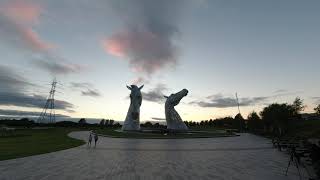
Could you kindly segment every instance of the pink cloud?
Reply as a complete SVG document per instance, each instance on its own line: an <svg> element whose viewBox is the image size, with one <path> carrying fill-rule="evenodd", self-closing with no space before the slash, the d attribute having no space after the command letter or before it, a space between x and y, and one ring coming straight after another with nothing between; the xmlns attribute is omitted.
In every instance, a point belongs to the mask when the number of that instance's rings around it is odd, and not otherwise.
<svg viewBox="0 0 320 180"><path fill-rule="evenodd" d="M46 51L55 47L53 44L49 43L42 39L38 33L31 28L38 22L39 18L42 8L37 4L25 1L18 0L20 1L11 1L0 8L0 15L2 16L0 19L1 26L0 29L5 29L2 31L0 31L1 35L9 40L9 43L15 44L19 47L25 47L32 50L41 51Z"/></svg>
<svg viewBox="0 0 320 180"><path fill-rule="evenodd" d="M144 28L137 28L126 31L117 32L109 38L103 40L102 45L105 51L110 54L117 57L124 57L128 60L132 70L137 73L144 73L151 74L170 64L176 65L176 54L175 47L169 38L164 37L160 34L154 33Z"/></svg>
<svg viewBox="0 0 320 180"><path fill-rule="evenodd" d="M22 35L24 39L33 49L42 50L48 50L54 48L54 45L50 43L48 43L42 40L37 33L30 28L23 28L21 29Z"/></svg>
<svg viewBox="0 0 320 180"><path fill-rule="evenodd" d="M38 19L42 10L40 6L34 3L33 3L20 0L18 1L11 1L2 8L1 9L4 13L8 17L16 22L23 23L34 23L38 22Z"/></svg>
<svg viewBox="0 0 320 180"><path fill-rule="evenodd" d="M125 53L125 49L124 44L120 43L117 41L113 39L107 39L102 41L102 45L105 51L110 54L114 56L120 57L124 57L126 52Z"/></svg>

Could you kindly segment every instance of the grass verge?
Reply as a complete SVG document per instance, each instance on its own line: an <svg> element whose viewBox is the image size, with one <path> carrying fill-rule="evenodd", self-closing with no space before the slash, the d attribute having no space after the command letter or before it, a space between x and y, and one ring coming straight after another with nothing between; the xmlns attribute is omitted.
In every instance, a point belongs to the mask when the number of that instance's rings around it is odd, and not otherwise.
<svg viewBox="0 0 320 180"><path fill-rule="evenodd" d="M15 130L12 136L8 136L0 137L0 160L4 160L23 157L40 154L52 152L66 149L74 147L79 146L85 143L81 140L70 138L67 134L77 129L67 128L52 128L48 129L29 129Z"/></svg>

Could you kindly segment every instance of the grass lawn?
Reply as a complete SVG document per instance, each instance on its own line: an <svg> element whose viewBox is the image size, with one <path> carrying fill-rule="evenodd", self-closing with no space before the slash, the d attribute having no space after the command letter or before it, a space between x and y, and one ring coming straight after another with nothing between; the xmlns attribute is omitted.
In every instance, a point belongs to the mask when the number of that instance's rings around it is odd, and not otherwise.
<svg viewBox="0 0 320 180"><path fill-rule="evenodd" d="M52 128L50 129L31 129L15 130L12 136L4 137L0 136L0 160L3 160L16 158L46 153L57 151L74 147L84 144L86 142L68 137L67 134L72 131L77 129L65 128Z"/></svg>
<svg viewBox="0 0 320 180"><path fill-rule="evenodd" d="M95 132L109 137L118 138L131 138L152 139L167 139L188 138L202 138L219 137L223 137L234 136L234 134L227 134L224 130L210 129L201 129L201 132L181 133L174 133L176 134L170 133L165 134L157 133L136 132L122 132L114 131L118 129L105 128L103 129L96 129ZM197 130L194 131L198 131L198 128Z"/></svg>

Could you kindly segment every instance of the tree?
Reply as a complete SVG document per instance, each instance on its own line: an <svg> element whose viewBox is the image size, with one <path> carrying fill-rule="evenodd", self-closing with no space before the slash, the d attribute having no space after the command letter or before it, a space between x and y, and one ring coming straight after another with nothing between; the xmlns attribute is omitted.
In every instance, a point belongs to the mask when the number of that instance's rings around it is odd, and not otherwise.
<svg viewBox="0 0 320 180"><path fill-rule="evenodd" d="M81 118L78 123L83 125L87 123L85 119L86 118Z"/></svg>
<svg viewBox="0 0 320 180"><path fill-rule="evenodd" d="M216 127L231 128L238 128L239 123L237 122L238 123L234 123L236 122L232 117L228 116L229 117L219 118L215 119L213 122L213 126Z"/></svg>
<svg viewBox="0 0 320 180"><path fill-rule="evenodd" d="M105 121L105 125L107 128L110 124L110 121L111 120L107 119Z"/></svg>
<svg viewBox="0 0 320 180"><path fill-rule="evenodd" d="M262 128L262 121L258 114L254 111L250 113L247 118L248 122L248 128L251 132L256 131Z"/></svg>
<svg viewBox="0 0 320 180"><path fill-rule="evenodd" d="M29 121L29 119L27 118L21 118L20 121Z"/></svg>
<svg viewBox="0 0 320 180"><path fill-rule="evenodd" d="M152 128L152 126L153 126L151 122L148 121L144 123L143 126L146 127Z"/></svg>
<svg viewBox="0 0 320 180"><path fill-rule="evenodd" d="M200 121L200 126L204 126L204 121Z"/></svg>
<svg viewBox="0 0 320 180"><path fill-rule="evenodd" d="M119 124L118 122L114 124L113 127L121 127L120 122Z"/></svg>
<svg viewBox="0 0 320 180"><path fill-rule="evenodd" d="M239 130L241 133L245 128L245 123L244 119L240 113L238 113L235 117L234 119L235 121L236 126Z"/></svg>
<svg viewBox="0 0 320 180"><path fill-rule="evenodd" d="M103 127L105 125L105 121L106 120L102 119L99 124L99 125Z"/></svg>
<svg viewBox="0 0 320 180"><path fill-rule="evenodd" d="M296 109L291 105L285 104L287 103L281 104L274 103L264 108L261 112L261 116L264 124L265 130L266 132L270 132L270 131L280 136L284 134L288 129L289 124L289 120L295 115Z"/></svg>
<svg viewBox="0 0 320 180"><path fill-rule="evenodd" d="M112 126L114 125L114 120L110 119L109 121L109 125Z"/></svg>
<svg viewBox="0 0 320 180"><path fill-rule="evenodd" d="M314 108L316 114L320 115L320 103L318 106Z"/></svg>
<svg viewBox="0 0 320 180"><path fill-rule="evenodd" d="M256 121L261 120L258 114L254 111L250 113L247 118L249 120Z"/></svg>
<svg viewBox="0 0 320 180"><path fill-rule="evenodd" d="M296 97L292 105L294 112L295 115L301 114L299 113L304 110L306 106L303 104L303 100L299 97Z"/></svg>
<svg viewBox="0 0 320 180"><path fill-rule="evenodd" d="M153 126L155 127L153 128L159 128L160 126L160 124L159 123L155 123Z"/></svg>
<svg viewBox="0 0 320 180"><path fill-rule="evenodd" d="M209 121L209 126L212 127L213 127L213 120L211 118Z"/></svg>

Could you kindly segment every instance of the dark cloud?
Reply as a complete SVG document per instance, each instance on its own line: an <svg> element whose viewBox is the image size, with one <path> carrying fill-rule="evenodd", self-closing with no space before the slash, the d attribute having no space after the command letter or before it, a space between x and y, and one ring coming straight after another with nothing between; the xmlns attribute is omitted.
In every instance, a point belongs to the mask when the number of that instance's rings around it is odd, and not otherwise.
<svg viewBox="0 0 320 180"><path fill-rule="evenodd" d="M46 97L38 95L30 95L17 92L9 92L5 93L4 92L0 93L0 105L9 106L29 107L42 108L43 108L46 102ZM61 100L55 100L55 109L65 110L68 111L74 107L74 105L68 102Z"/></svg>
<svg viewBox="0 0 320 180"><path fill-rule="evenodd" d="M234 97L228 96L224 96L221 94L215 94L206 97L206 100L198 100L190 102L189 104L193 104L197 105L201 107L212 107L221 108L236 107L237 105L236 98ZM259 104L263 104L268 105L268 101L274 98L289 96L296 95L302 93L302 91L296 91L292 92L284 89L280 89L273 92L272 91L272 95L268 96L249 97L239 98L239 105L242 106L251 106Z"/></svg>
<svg viewBox="0 0 320 180"><path fill-rule="evenodd" d="M29 107L42 108L44 107L46 101L46 97L38 95L25 93L29 88L39 88L35 84L28 82L28 80L24 78L16 72L11 68L6 66L0 66L0 82L1 86L0 89L0 105L9 106ZM73 104L65 101L59 100L55 100L55 108L67 111L72 112Z"/></svg>
<svg viewBox="0 0 320 180"><path fill-rule="evenodd" d="M165 100L164 96L163 91L166 91L167 89L167 87L163 84L159 84L154 88L152 89L147 92L142 92L142 96L144 100L154 102L161 103L159 102L164 102Z"/></svg>
<svg viewBox="0 0 320 180"><path fill-rule="evenodd" d="M315 101L316 104L320 104L320 97L311 97L311 99Z"/></svg>
<svg viewBox="0 0 320 180"><path fill-rule="evenodd" d="M289 91L285 89L279 89L273 92L275 94L283 93L287 93Z"/></svg>
<svg viewBox="0 0 320 180"><path fill-rule="evenodd" d="M19 117L35 117L39 116L41 112L27 111L14 110L0 109L0 116L4 116ZM61 114L55 114L56 117L69 117L69 116Z"/></svg>
<svg viewBox="0 0 320 180"><path fill-rule="evenodd" d="M86 88L92 86L92 84L91 83L83 82L80 83L76 82L72 82L70 83L71 87L76 88Z"/></svg>
<svg viewBox="0 0 320 180"><path fill-rule="evenodd" d="M100 97L101 95L101 93L96 89L92 87L94 86L90 83L82 83L72 82L70 83L71 87L72 88L81 92L81 95L86 96L96 97Z"/></svg>
<svg viewBox="0 0 320 180"><path fill-rule="evenodd" d="M91 90L89 89L85 91L81 91L81 93L83 96L87 96L98 97L102 95L96 90Z"/></svg>
<svg viewBox="0 0 320 180"><path fill-rule="evenodd" d="M46 58L40 59L34 59L31 63L38 67L49 72L54 75L57 75L61 74L61 75L73 73L79 73L83 71L84 69L83 67L77 64L67 63L67 62L63 60L59 60L59 57L48 54L47 56L46 54Z"/></svg>
<svg viewBox="0 0 320 180"><path fill-rule="evenodd" d="M175 66L177 62L177 48L174 42L179 32L177 23L180 12L185 1L176 1L166 0L158 1L142 0L132 1L129 0L125 1L111 1L116 12L120 12L120 17L123 17L126 24L125 30L119 31L108 38L103 40L103 46L106 51L111 54L120 57L127 58L132 69L136 72L150 75L163 68L170 65Z"/></svg>
<svg viewBox="0 0 320 180"><path fill-rule="evenodd" d="M165 118L153 117L151 119L159 121L162 121L167 120Z"/></svg>
<svg viewBox="0 0 320 180"><path fill-rule="evenodd" d="M274 91L272 97L279 97L288 96L300 94L303 92L301 91L289 91L285 89L281 89Z"/></svg>
<svg viewBox="0 0 320 180"><path fill-rule="evenodd" d="M14 72L10 67L0 65L0 92L18 92L23 91L23 89L33 86L35 86L35 85L29 82L19 74Z"/></svg>
<svg viewBox="0 0 320 180"><path fill-rule="evenodd" d="M220 108L237 107L237 102L235 98L236 97L226 97L220 94L218 94L214 95L208 96L206 101L193 101L188 104L195 104L201 107L213 107ZM249 106L254 105L267 101L269 97L250 97L252 98L247 97L245 98L240 98L239 101L239 105L242 106Z"/></svg>

